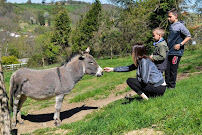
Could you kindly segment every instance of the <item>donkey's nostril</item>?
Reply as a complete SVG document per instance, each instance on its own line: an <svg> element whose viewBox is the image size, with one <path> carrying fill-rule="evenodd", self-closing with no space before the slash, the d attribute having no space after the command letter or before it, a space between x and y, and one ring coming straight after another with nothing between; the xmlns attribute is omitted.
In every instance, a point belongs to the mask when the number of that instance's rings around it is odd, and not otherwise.
<svg viewBox="0 0 202 135"><path fill-rule="evenodd" d="M98 73L97 77L101 77L103 75L99 74Z"/></svg>

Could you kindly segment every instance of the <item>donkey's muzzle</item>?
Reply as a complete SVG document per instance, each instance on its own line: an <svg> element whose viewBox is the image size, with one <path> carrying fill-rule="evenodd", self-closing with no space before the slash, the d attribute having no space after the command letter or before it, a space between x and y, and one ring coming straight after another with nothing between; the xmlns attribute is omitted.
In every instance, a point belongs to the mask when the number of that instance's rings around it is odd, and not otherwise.
<svg viewBox="0 0 202 135"><path fill-rule="evenodd" d="M99 67L97 72L96 75L97 77L101 77L103 74L103 69L100 67Z"/></svg>

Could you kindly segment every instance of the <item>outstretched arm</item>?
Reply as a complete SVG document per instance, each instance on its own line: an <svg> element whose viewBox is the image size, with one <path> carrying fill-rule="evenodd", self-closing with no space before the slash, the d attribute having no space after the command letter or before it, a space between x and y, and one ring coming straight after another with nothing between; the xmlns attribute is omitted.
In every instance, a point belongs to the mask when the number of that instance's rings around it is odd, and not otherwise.
<svg viewBox="0 0 202 135"><path fill-rule="evenodd" d="M104 71L109 72L114 71L114 68L109 67L105 67L104 70Z"/></svg>
<svg viewBox="0 0 202 135"><path fill-rule="evenodd" d="M116 72L127 72L137 69L137 67L133 64L129 66L116 67L114 68L110 67L106 67L105 66L104 71L109 72L113 71Z"/></svg>

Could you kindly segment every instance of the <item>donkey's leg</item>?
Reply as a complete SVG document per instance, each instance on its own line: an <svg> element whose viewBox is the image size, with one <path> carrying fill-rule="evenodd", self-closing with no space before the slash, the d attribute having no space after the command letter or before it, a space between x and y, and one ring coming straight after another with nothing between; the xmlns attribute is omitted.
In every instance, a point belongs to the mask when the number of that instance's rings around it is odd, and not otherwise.
<svg viewBox="0 0 202 135"><path fill-rule="evenodd" d="M17 117L19 121L20 124L23 124L23 121L21 117L21 108L23 104L27 99L27 96L23 95L22 95L19 102L17 111L18 113L17 112Z"/></svg>
<svg viewBox="0 0 202 135"><path fill-rule="evenodd" d="M16 116L17 118L17 110L20 98L21 98L21 94L16 95L18 96L14 96L13 109L13 115L12 124L12 128L15 128L16 127L16 123L17 119Z"/></svg>
<svg viewBox="0 0 202 135"><path fill-rule="evenodd" d="M57 95L56 97L56 101L55 110L56 108L54 115L55 124L56 126L60 126L61 121L60 118L60 112L62 104L64 97L64 95Z"/></svg>

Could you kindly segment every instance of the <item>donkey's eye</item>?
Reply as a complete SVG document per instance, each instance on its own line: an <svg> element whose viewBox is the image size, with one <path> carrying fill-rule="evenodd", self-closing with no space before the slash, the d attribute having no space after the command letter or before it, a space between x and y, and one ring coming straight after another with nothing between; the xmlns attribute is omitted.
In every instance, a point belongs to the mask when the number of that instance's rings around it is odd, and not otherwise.
<svg viewBox="0 0 202 135"><path fill-rule="evenodd" d="M94 64L94 62L89 62L89 64Z"/></svg>

